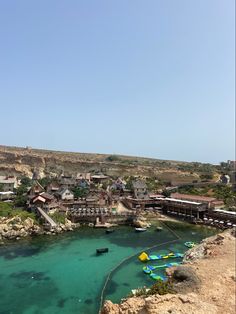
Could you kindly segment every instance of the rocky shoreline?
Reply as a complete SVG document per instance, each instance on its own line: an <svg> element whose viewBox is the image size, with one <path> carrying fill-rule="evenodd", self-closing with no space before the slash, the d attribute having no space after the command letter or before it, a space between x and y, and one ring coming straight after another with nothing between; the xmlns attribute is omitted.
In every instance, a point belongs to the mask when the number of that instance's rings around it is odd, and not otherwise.
<svg viewBox="0 0 236 314"><path fill-rule="evenodd" d="M10 218L8 217L0 217L0 245L9 240L19 240L23 238L31 236L44 235L54 235L65 232L72 231L80 227L82 225L79 223L72 223L69 219L65 218L65 223L59 223L54 227L50 229L38 224L35 220L29 217L23 220L20 216L15 216ZM148 223L144 217L140 216L132 222L135 227L149 227L151 223ZM88 223L87 226L90 227L94 227L94 223ZM108 226L113 226L112 224Z"/></svg>
<svg viewBox="0 0 236 314"><path fill-rule="evenodd" d="M110 300L106 300L100 314L166 314L170 313L175 314L187 314L191 313L202 314L218 314L222 313L235 314L235 295L236 291L235 260L235 237L236 231L232 229L215 236L204 239L200 244L185 253L183 266L174 267L169 269L167 274L171 279L178 274L175 284L175 293L168 293L164 295L155 294L153 295L145 295L123 299L120 304L113 304Z"/></svg>
<svg viewBox="0 0 236 314"><path fill-rule="evenodd" d="M0 244L4 244L5 241L10 240L19 240L26 237L30 236L41 235L53 235L68 231L72 231L81 225L78 223L72 223L69 219L65 218L65 224L59 223L58 222L57 226L52 229L46 229L42 226L36 223L33 219L29 217L24 220L19 216L16 216L11 218L5 217L0 217Z"/></svg>

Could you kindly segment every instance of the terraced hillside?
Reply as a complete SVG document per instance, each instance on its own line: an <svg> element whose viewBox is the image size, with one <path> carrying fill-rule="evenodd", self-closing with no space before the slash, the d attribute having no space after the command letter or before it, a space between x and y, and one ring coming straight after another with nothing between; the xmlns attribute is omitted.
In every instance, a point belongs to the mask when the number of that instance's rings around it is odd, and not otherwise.
<svg viewBox="0 0 236 314"><path fill-rule="evenodd" d="M102 172L108 175L115 176L127 176L136 175L140 176L155 177L160 180L174 184L183 183L190 183L194 181L199 181L206 176L210 174L210 180L216 180L218 177L218 167L210 164L194 163L166 160L116 155L96 154L65 152L16 147L0 146L0 174L6 175L10 174L31 176L36 169L41 177L48 175L52 176L57 175L63 172L67 174L86 172Z"/></svg>

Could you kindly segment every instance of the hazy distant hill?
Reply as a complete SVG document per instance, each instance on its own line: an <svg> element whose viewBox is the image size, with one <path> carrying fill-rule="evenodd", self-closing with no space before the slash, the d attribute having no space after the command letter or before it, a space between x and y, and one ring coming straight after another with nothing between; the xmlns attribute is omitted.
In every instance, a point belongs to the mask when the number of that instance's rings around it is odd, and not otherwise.
<svg viewBox="0 0 236 314"><path fill-rule="evenodd" d="M63 172L67 174L86 172L102 172L112 176L138 175L143 176L155 176L164 181L172 181L172 183L186 182L191 182L195 180L200 180L200 175L211 172L215 175L217 171L217 167L209 164L181 162L182 161L160 160L151 158L135 157L118 155L96 154L68 152L44 150L38 149L14 147L0 146L0 174L6 174L25 175L32 176L33 170L37 170L41 176L50 175L57 175Z"/></svg>

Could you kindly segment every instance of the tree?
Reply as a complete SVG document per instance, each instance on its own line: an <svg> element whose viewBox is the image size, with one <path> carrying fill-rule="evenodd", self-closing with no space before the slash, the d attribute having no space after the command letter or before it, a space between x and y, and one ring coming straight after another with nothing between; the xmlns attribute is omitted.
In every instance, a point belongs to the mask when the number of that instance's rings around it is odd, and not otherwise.
<svg viewBox="0 0 236 314"><path fill-rule="evenodd" d="M32 180L28 177L25 176L21 178L21 185L28 186L26 187L31 186L32 182Z"/></svg>
<svg viewBox="0 0 236 314"><path fill-rule="evenodd" d="M52 178L46 177L43 178L38 180L38 181L44 188L52 182Z"/></svg>
<svg viewBox="0 0 236 314"><path fill-rule="evenodd" d="M166 197L170 197L171 193L171 191L169 190L165 190L161 193ZM173 191L172 190L172 192L173 192Z"/></svg>
<svg viewBox="0 0 236 314"><path fill-rule="evenodd" d="M206 174L201 174L200 177L202 180L212 180L213 178L213 174L211 173L204 173Z"/></svg>
<svg viewBox="0 0 236 314"><path fill-rule="evenodd" d="M79 198L84 197L88 194L88 189L86 188L77 187L72 190L74 194L75 198Z"/></svg>
<svg viewBox="0 0 236 314"><path fill-rule="evenodd" d="M19 197L20 196L27 193L28 191L28 187L25 185L21 185L17 188L16 193Z"/></svg>
<svg viewBox="0 0 236 314"><path fill-rule="evenodd" d="M14 205L17 207L24 207L26 204L27 200L27 196L25 195L17 195L15 199L14 200Z"/></svg>

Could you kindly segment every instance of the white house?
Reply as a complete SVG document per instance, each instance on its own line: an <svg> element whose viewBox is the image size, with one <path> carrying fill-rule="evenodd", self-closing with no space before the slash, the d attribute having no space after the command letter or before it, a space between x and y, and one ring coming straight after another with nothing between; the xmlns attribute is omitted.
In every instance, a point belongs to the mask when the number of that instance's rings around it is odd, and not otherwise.
<svg viewBox="0 0 236 314"><path fill-rule="evenodd" d="M56 193L62 201L63 200L72 200L74 199L74 195L70 190L66 188L63 188L61 189Z"/></svg>
<svg viewBox="0 0 236 314"><path fill-rule="evenodd" d="M7 192L12 191L12 193L14 189L18 187L18 185L17 178L13 176L0 176L0 186L2 191L0 192Z"/></svg>

